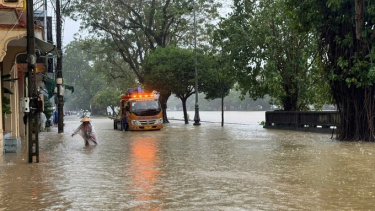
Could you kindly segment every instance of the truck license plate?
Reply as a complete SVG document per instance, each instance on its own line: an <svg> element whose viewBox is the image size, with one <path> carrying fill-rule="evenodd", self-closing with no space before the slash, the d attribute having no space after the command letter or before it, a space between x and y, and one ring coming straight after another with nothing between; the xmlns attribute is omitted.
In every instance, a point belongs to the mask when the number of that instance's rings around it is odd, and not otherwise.
<svg viewBox="0 0 375 211"><path fill-rule="evenodd" d="M152 129L152 127L150 126L145 126L146 131L147 130Z"/></svg>

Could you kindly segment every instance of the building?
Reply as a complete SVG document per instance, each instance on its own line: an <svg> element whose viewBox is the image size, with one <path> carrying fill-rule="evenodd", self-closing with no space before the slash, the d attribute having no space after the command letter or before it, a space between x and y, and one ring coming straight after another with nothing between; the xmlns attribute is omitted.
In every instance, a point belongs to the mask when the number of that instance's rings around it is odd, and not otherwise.
<svg viewBox="0 0 375 211"><path fill-rule="evenodd" d="M2 90L6 89L10 90L13 94L4 94L3 90L1 99L2 105L0 108L0 140L0 153L7 149L6 143L6 139L15 140L19 140L25 137L24 112L21 105L20 100L26 96L28 86L26 83L25 76L28 70L27 59L27 29L26 20L27 16L26 11L26 0L0 0L0 71L3 77L7 75L14 79L18 79L13 82L7 82L1 81ZM48 78L47 73L53 71L53 58L59 55L52 41L52 33L46 31L52 28L51 21L47 21L48 19L40 13L35 13L34 24L35 45L37 58L36 65L36 73L32 83L37 89L45 90L45 86L44 81ZM8 103L11 113L5 114L4 103ZM44 94L39 96L43 98Z"/></svg>

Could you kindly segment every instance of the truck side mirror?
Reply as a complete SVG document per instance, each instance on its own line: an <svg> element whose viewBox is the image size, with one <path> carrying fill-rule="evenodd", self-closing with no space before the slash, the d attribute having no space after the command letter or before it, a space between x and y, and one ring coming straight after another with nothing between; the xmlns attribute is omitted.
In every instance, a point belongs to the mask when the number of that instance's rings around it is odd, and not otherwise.
<svg viewBox="0 0 375 211"><path fill-rule="evenodd" d="M125 108L125 111L129 111L129 107L127 105Z"/></svg>

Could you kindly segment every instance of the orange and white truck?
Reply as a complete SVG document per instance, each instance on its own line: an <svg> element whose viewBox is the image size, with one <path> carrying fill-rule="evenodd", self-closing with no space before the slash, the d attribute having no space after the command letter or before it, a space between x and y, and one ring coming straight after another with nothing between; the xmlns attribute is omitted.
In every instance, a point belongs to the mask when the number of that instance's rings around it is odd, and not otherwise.
<svg viewBox="0 0 375 211"><path fill-rule="evenodd" d="M163 126L163 116L161 106L159 102L158 97L153 93L148 93L144 92L141 88L129 88L127 93L121 96L120 103L120 109L118 117L110 117L114 122L114 129L125 130L137 131L150 130L160 130Z"/></svg>

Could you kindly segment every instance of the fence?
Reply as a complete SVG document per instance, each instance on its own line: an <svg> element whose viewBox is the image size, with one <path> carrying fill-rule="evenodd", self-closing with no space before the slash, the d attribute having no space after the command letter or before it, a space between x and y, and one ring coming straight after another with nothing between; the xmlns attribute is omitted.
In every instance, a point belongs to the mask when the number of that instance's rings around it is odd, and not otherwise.
<svg viewBox="0 0 375 211"><path fill-rule="evenodd" d="M265 115L266 115L266 120L263 128L287 129L307 131L316 132L333 132L331 131L339 126L340 120L339 113L336 111L301 111L297 112L289 111L267 111Z"/></svg>

